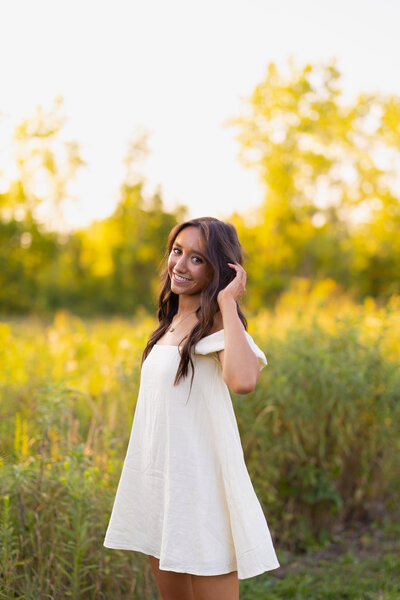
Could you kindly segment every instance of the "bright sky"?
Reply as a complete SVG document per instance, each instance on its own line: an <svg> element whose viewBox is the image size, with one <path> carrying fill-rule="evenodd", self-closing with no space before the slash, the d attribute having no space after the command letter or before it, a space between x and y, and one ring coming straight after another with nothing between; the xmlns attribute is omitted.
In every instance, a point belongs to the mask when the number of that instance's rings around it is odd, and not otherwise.
<svg viewBox="0 0 400 600"><path fill-rule="evenodd" d="M0 135L0 169L7 173L10 135L14 126L24 118L33 116L36 107L50 108L56 95L64 96L65 138L76 140L88 165L78 178L72 190L80 202L69 207L66 217L69 223L78 226L110 214L115 206L125 171L123 161L129 141L140 127L148 130L150 155L143 169L149 194L159 185L167 209L178 203L188 205L191 216L211 215L223 218L234 210L244 212L262 201L262 190L255 173L239 164L235 128L222 126L227 118L241 114L244 99L263 78L269 61L286 70L288 57L292 56L297 65L336 58L347 100L361 91L377 91L400 94L400 72L398 66L400 51L400 2L396 0L253 0L174 0L0 0Z"/></svg>

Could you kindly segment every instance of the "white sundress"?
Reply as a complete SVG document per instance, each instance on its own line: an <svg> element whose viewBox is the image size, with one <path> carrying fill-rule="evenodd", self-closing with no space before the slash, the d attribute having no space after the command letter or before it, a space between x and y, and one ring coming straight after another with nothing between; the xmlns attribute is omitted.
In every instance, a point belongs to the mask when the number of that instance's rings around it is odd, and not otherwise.
<svg viewBox="0 0 400 600"><path fill-rule="evenodd" d="M237 423L229 391L222 377L222 368L217 353L224 348L224 329L204 337L198 342L192 355L195 369L191 393L187 401L192 371L174 387L173 383L180 360L179 347L155 344L142 365L139 391L130 438L104 542L104 547L137 551L159 558L159 569L198 575L218 575L238 570L238 579L246 579L279 567L267 522L247 471ZM247 341L259 360L260 370L268 363L265 355L245 330Z"/></svg>

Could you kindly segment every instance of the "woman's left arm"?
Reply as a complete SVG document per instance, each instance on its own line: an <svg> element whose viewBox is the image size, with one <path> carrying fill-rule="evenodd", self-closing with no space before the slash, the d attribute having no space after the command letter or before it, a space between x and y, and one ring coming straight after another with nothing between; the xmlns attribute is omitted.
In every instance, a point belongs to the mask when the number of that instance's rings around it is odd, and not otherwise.
<svg viewBox="0 0 400 600"><path fill-rule="evenodd" d="M245 334L245 329L238 315L236 301L245 293L246 273L241 265L228 263L236 272L236 276L224 289L219 292L217 299L223 319L224 337L224 350L219 352L222 368L222 373L224 381L233 392L239 394L247 394L254 390L260 375L259 360L250 347Z"/></svg>

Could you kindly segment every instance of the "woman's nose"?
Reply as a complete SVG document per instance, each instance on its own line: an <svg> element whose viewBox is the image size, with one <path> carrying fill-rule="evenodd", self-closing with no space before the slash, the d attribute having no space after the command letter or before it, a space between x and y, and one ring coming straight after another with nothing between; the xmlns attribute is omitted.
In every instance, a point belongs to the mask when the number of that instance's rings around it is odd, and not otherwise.
<svg viewBox="0 0 400 600"><path fill-rule="evenodd" d="M184 255L181 255L178 260L176 264L177 269L182 271L183 272L187 271L186 270L186 259Z"/></svg>

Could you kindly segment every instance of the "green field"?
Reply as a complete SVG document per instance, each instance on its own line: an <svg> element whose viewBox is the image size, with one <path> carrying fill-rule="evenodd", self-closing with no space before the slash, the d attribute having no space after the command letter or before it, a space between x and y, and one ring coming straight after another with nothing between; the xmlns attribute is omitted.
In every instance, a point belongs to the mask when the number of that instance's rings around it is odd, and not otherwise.
<svg viewBox="0 0 400 600"><path fill-rule="evenodd" d="M394 296L382 307L371 299L357 305L337 291L328 279L308 294L304 293L300 284L282 296L274 311L262 311L249 319L249 331L266 354L269 364L262 372L256 391L248 396L232 396L248 468L273 536L281 568L241 582L241 598L248 600L303 599L399 599L400 552L398 514L400 482L399 436L400 426L400 297ZM118 318L85 320L59 310L52 319L19 318L0 321L1 452L0 457L1 572L0 598L156 599L154 582L147 558L138 553L107 550L102 545L130 433L138 387L141 352L156 322L142 313L131 320Z"/></svg>

